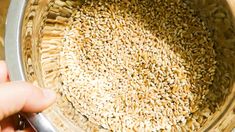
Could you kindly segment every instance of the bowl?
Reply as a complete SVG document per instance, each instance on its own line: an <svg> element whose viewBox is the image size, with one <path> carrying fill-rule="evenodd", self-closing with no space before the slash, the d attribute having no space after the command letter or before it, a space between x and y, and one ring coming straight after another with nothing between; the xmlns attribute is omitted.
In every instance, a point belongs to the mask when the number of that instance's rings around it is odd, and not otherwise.
<svg viewBox="0 0 235 132"><path fill-rule="evenodd" d="M78 9L87 1L59 0L11 0L10 7L8 12L6 29L5 46L6 59L9 69L11 80L22 80L31 82L36 85L52 89L58 93L58 99L55 105L42 113L39 118L42 117L45 122L50 121L46 125L50 127L53 125L60 131L108 131L108 130L92 121L83 113L75 111L73 106L67 97L62 95L63 92L57 89L62 86L61 85L58 68L60 55L58 55L61 49L60 45L64 37L66 26L73 15L74 10ZM235 126L235 90L234 86L235 68L235 31L234 27L235 3L231 0L191 0L193 1L182 0L196 15L200 16L200 20L203 21L205 26L211 31L213 40L215 43L213 47L216 53L216 68L214 78L210 88L209 92L206 96L206 100L216 100L216 104L212 105L214 109L210 115L206 116L206 121L197 129L195 129L196 125L191 122L186 123L192 123L191 127L175 128L171 131L185 131L189 130L206 131L231 131ZM205 110L204 108L198 110L199 112ZM128 4L128 1L122 0ZM45 124L39 121L39 124ZM32 122L35 122L33 117ZM49 57L45 56L46 53ZM51 45L51 47L46 46Z"/></svg>

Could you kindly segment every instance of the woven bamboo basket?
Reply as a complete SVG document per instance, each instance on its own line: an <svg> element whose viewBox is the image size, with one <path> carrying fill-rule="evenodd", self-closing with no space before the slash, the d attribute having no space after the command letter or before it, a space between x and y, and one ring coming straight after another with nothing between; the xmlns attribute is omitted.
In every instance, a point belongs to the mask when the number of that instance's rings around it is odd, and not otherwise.
<svg viewBox="0 0 235 132"><path fill-rule="evenodd" d="M58 72L55 66L49 69L47 65L58 65L59 52L61 47L61 40L63 37L63 32L66 24L71 16L73 9L67 7L75 7L83 2L68 0L29 0L25 8L22 26L22 32L21 47L24 71L25 71L26 80L42 87L53 88L51 89L58 90L55 88L59 87L58 80ZM206 122L199 131L225 131L223 132L231 131L235 126L235 50L235 1L231 0L192 0L187 3L195 10L200 14L202 20L206 22L207 25L213 33L213 37L216 43L215 48L217 55L216 59L217 63L217 67L214 81L211 88L218 97L217 99L220 105L214 114L209 117ZM44 113L50 120L57 127L59 131L77 131L87 129L91 131L97 131L101 129L90 122L80 113L69 119L63 111L64 110L56 104ZM53 55L48 59L48 63L40 63L44 56L40 48L48 44L52 44L51 52ZM73 111L72 105L60 96L57 101L65 106L63 108L69 109ZM222 16L217 14L222 12ZM79 122L75 125L74 121ZM85 123L87 126L83 127ZM51 29L55 29L52 32ZM56 43L56 46L52 46Z"/></svg>

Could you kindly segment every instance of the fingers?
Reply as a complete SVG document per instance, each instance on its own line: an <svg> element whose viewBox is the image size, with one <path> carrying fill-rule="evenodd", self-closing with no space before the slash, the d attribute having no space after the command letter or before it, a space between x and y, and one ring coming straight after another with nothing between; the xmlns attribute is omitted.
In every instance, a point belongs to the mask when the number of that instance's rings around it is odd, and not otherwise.
<svg viewBox="0 0 235 132"><path fill-rule="evenodd" d="M12 115L14 116L11 116L1 121L0 124L1 128L0 126L0 132L16 132L14 131L19 132L35 132L33 128L27 123L26 126L27 127L23 130L16 130L19 129L18 122L17 123L18 118L17 115Z"/></svg>
<svg viewBox="0 0 235 132"><path fill-rule="evenodd" d="M13 122L14 122L12 118L13 117L9 117L0 122L1 129L0 130L2 132L14 132L15 130L13 126L14 126Z"/></svg>
<svg viewBox="0 0 235 132"><path fill-rule="evenodd" d="M27 128L24 130L18 130L15 132L36 132L32 129L34 128Z"/></svg>
<svg viewBox="0 0 235 132"><path fill-rule="evenodd" d="M10 83L6 83L0 84L0 120L11 115L20 111L25 112L39 112L45 109L51 105L55 100L56 96L55 93L49 90L43 90L36 87L31 84L24 82L8 82Z"/></svg>
<svg viewBox="0 0 235 132"><path fill-rule="evenodd" d="M1 84L1 83L9 81L8 73L6 64L4 61L0 61L0 132L15 132L14 125L15 127L13 118L9 118L9 117L11 115L20 111L25 112L39 112L43 110L49 106L54 102L56 97L55 93L49 90L44 90L37 88L34 86L28 83L24 82L14 82ZM24 130L16 131L19 132L34 132L34 130L30 127L31 128L27 128ZM8 118L4 119L6 117L8 117Z"/></svg>
<svg viewBox="0 0 235 132"><path fill-rule="evenodd" d="M0 83L8 81L8 75L6 63L4 61L0 61Z"/></svg>

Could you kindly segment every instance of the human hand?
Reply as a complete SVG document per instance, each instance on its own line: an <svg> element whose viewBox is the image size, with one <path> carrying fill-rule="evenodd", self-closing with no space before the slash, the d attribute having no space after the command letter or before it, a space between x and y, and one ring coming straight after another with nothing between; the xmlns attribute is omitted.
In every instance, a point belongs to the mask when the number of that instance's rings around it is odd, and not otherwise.
<svg viewBox="0 0 235 132"><path fill-rule="evenodd" d="M32 84L20 81L14 82L9 82L8 74L5 62L4 61L0 61L0 132L12 132L17 131L16 124L16 119L14 114L16 114L19 112L35 113L43 110L50 106L55 100L56 96L54 92L50 90L46 89L41 89L34 86ZM33 129L29 127L24 130L21 130L24 132L29 131L33 131Z"/></svg>

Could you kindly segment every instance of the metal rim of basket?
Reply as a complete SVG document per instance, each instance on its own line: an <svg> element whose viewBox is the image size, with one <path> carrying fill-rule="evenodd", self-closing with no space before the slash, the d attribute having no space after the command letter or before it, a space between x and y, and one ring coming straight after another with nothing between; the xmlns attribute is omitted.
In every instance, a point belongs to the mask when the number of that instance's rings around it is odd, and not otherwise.
<svg viewBox="0 0 235 132"><path fill-rule="evenodd" d="M28 1L29 0L11 0L10 5L8 11L6 23L5 42L5 52L6 60L10 75L10 79L13 81L26 81L25 77L22 60L21 47L21 30L25 7ZM55 128L47 118L41 113L34 113L32 114L23 114L32 126L36 130L40 132L56 132Z"/></svg>

